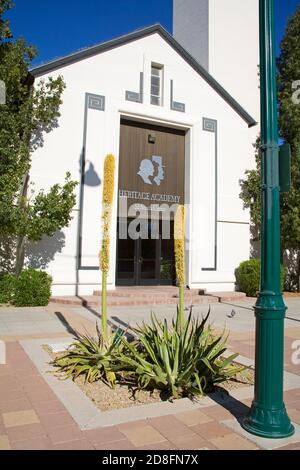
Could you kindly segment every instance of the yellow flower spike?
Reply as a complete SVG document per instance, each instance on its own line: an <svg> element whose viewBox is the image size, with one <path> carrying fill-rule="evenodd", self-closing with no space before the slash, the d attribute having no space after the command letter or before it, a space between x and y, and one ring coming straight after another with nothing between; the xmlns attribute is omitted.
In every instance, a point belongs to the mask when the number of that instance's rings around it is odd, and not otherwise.
<svg viewBox="0 0 300 470"><path fill-rule="evenodd" d="M184 206L179 204L175 215L174 228L174 242L175 262L176 274L179 286L179 308L180 322L183 327L184 320L184 298L185 276L185 253L184 244L185 220Z"/></svg>
<svg viewBox="0 0 300 470"><path fill-rule="evenodd" d="M184 205L179 205L176 212L175 216L174 231L174 240L175 260L177 279L180 285L185 285L185 262L184 239Z"/></svg>
<svg viewBox="0 0 300 470"><path fill-rule="evenodd" d="M113 202L114 193L115 179L115 159L114 155L110 154L108 154L105 159L104 166L104 175L103 198L103 203L108 206L112 204Z"/></svg>
<svg viewBox="0 0 300 470"><path fill-rule="evenodd" d="M103 183L102 213L103 231L102 246L100 254L100 267L101 271L107 273L109 269L109 262L110 240L110 232L112 209L115 185L115 157L111 154L106 156L104 164L104 185Z"/></svg>
<svg viewBox="0 0 300 470"><path fill-rule="evenodd" d="M102 213L103 233L101 250L99 256L99 262L102 273L102 333L105 340L108 338L107 315L107 302L106 298L107 282L107 274L109 270L110 234L111 221L115 184L115 157L111 154L106 156L104 163L104 168L102 206Z"/></svg>

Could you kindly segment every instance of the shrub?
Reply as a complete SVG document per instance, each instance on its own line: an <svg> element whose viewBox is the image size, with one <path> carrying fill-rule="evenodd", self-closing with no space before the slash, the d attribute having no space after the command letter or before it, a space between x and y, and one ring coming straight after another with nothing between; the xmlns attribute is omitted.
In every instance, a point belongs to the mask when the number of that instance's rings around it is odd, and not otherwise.
<svg viewBox="0 0 300 470"><path fill-rule="evenodd" d="M88 335L84 335L77 333L77 338L66 353L62 356L56 358L52 364L58 368L64 379L70 378L74 379L80 375L84 376L86 382L92 382L100 380L113 388L116 382L115 366L116 360L115 356L118 356L119 348L122 347L121 340L122 333L118 331L105 340L103 336L100 332L96 323L98 338L94 338Z"/></svg>
<svg viewBox="0 0 300 470"><path fill-rule="evenodd" d="M16 306L22 307L29 306L44 306L48 305L51 294L51 290L52 278L45 272L35 270L29 267L29 269L22 271L20 275L15 279L15 289L13 303Z"/></svg>
<svg viewBox="0 0 300 470"><path fill-rule="evenodd" d="M158 389L164 391L167 397L192 396L196 394L202 394L212 391L215 385L228 379L244 369L235 367L232 362L239 354L235 354L226 359L222 358L226 348L226 338L222 336L215 336L211 328L206 326L209 314L202 320L192 319L192 310L187 320L183 324L178 308L176 318L172 323L172 328L168 327L166 320L162 322L153 315L151 317L151 325L144 325L138 329L134 330L137 335L136 343L129 343L123 336L122 341L126 349L125 353L121 354L120 360L128 374L136 376L139 388Z"/></svg>
<svg viewBox="0 0 300 470"><path fill-rule="evenodd" d="M240 263L239 267L235 271L236 281L240 291L244 292L247 296L251 297L255 297L259 291L260 283L260 269L261 263L260 259L252 259ZM281 287L283 291L285 279L285 268L281 265Z"/></svg>
<svg viewBox="0 0 300 470"><path fill-rule="evenodd" d="M10 274L6 274L1 276L0 277L0 304L6 304L11 303L13 302L15 287L15 283L16 279L14 275Z"/></svg>

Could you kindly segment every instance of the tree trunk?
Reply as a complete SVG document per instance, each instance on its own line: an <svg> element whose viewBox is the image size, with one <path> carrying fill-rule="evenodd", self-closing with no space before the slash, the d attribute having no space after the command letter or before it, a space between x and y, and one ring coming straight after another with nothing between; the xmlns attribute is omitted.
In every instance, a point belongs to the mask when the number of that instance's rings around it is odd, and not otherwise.
<svg viewBox="0 0 300 470"><path fill-rule="evenodd" d="M297 292L300 292L300 252L298 249L297 257L297 261L298 265L297 266Z"/></svg>
<svg viewBox="0 0 300 470"><path fill-rule="evenodd" d="M15 274L18 276L21 272L23 268L24 264L25 254L25 247L26 237L24 236L22 237L18 237L17 245L16 250L16 255L15 270Z"/></svg>
<svg viewBox="0 0 300 470"><path fill-rule="evenodd" d="M24 235L18 237L17 242L16 252L15 273L17 275L19 275L23 269L25 256L25 250L26 236ZM27 195L29 180L29 173L27 172L23 177L22 185L20 193L19 204L20 207L24 207Z"/></svg>

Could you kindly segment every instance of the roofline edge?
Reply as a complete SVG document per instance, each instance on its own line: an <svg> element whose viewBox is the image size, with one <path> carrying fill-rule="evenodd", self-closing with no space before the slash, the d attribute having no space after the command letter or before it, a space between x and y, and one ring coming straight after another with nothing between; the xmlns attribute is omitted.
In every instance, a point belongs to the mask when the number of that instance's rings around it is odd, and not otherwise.
<svg viewBox="0 0 300 470"><path fill-rule="evenodd" d="M166 40L181 57L213 88L237 113L248 125L249 128L256 126L258 123L220 84L206 69L202 66L197 61L190 53L186 51L174 37L158 23L135 31L97 45L76 52L36 67L29 71L34 77L38 77L48 72L50 72L62 67L84 59L105 51L118 47L126 43L132 42L147 36L157 33Z"/></svg>

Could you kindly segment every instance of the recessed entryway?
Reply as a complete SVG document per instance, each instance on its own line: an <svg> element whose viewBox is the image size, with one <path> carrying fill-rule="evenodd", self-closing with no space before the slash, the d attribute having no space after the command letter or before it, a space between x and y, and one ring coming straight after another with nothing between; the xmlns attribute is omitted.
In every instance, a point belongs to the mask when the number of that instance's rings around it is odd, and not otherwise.
<svg viewBox="0 0 300 470"><path fill-rule="evenodd" d="M117 233L116 285L170 285L175 283L174 237L174 215L178 204L184 204L185 158L185 131L151 124L121 119L119 167L119 195Z"/></svg>

